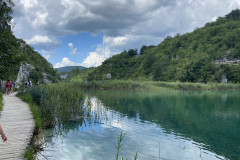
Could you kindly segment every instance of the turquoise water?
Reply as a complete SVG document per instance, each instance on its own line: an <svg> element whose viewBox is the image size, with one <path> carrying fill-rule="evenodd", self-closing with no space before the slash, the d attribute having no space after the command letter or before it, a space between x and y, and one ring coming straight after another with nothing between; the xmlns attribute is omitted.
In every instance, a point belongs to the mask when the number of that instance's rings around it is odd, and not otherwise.
<svg viewBox="0 0 240 160"><path fill-rule="evenodd" d="M122 143L123 145L120 153L124 158L133 159L136 152L139 154L138 160L200 160L231 159L240 159L240 92L233 91L203 92L187 92L175 91L153 92L149 93L145 92L106 91L105 91L98 91L94 92L86 92L85 107L88 111L83 118L69 120L64 122L62 126L46 130L43 135L42 140L46 141L45 146L45 151L39 153L37 158L42 159L46 159L43 157L48 157L48 159L64 159L110 160L115 159L116 151L115 146L121 133L126 133Z"/></svg>

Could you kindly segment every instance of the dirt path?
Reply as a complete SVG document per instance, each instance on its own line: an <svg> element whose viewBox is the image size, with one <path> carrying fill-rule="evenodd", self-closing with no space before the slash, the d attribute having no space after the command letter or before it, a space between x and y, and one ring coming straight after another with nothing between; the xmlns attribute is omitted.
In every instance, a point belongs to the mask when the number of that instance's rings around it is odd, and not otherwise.
<svg viewBox="0 0 240 160"><path fill-rule="evenodd" d="M9 139L5 142L0 141L0 159L20 160L23 159L25 149L30 141L30 140L32 136L35 125L34 121L33 116L27 103L23 102L20 98L16 97L15 94L10 94L12 95L3 96L4 101L3 110L0 114L0 123L2 126L5 133L8 138Z"/></svg>

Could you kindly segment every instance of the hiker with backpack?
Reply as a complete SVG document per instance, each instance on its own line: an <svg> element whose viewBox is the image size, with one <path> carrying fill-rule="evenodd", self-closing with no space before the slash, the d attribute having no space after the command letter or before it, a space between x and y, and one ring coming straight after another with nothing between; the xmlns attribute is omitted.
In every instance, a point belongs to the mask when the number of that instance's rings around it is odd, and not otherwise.
<svg viewBox="0 0 240 160"><path fill-rule="evenodd" d="M11 93L14 93L15 91L15 82L13 80L11 83Z"/></svg>
<svg viewBox="0 0 240 160"><path fill-rule="evenodd" d="M25 88L32 87L32 83L30 79L28 79L25 83Z"/></svg>
<svg viewBox="0 0 240 160"><path fill-rule="evenodd" d="M6 89L6 94L7 96L10 92L10 88L11 89L10 87L11 85L11 81L9 80L8 80L5 85Z"/></svg>

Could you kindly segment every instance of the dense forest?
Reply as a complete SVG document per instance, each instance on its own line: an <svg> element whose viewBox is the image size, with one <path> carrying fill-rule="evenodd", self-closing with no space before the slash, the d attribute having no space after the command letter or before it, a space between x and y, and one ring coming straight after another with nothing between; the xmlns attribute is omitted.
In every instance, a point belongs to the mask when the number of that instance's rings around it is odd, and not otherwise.
<svg viewBox="0 0 240 160"><path fill-rule="evenodd" d="M219 17L215 22L207 23L204 27L195 29L193 32L181 35L179 34L173 37L169 36L165 38L165 40L156 46L142 46L139 53L137 49L132 49L125 51L106 60L102 64L102 65L94 69L87 77L87 79L92 80L92 79L99 80L107 79L107 74L110 73L112 79L128 79L143 80L166 81L197 82L207 83L208 82L221 82L224 77L229 82L236 83L240 83L240 66L239 62L240 56L240 10L238 9L228 14L224 17Z"/></svg>
<svg viewBox="0 0 240 160"><path fill-rule="evenodd" d="M14 5L11 0L8 0L4 1L0 1L0 79L3 80L9 79L16 80L19 69L21 64L23 63L27 63L32 65L35 67L30 74L30 78L35 82L39 81L38 80L43 78L43 73L47 74L48 75L48 79L52 81L57 81L58 78L57 73L53 68L51 64L37 52L30 46L24 41L15 37L12 32L10 23L12 18L11 16L12 10L12 8Z"/></svg>

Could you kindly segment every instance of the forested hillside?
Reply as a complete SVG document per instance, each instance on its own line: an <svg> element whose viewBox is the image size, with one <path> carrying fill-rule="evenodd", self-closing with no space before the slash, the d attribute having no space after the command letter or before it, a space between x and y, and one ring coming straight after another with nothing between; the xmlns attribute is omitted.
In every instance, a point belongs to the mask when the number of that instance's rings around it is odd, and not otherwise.
<svg viewBox="0 0 240 160"><path fill-rule="evenodd" d="M38 80L43 78L43 73L47 74L48 76L47 78L52 81L56 81L58 78L56 71L53 69L52 65L48 63L48 61L44 58L30 46L23 41L23 40L16 38L13 34L11 30L10 22L12 18L11 16L13 4L12 2L8 0L9 1L0 1L0 79L3 80L9 79L16 80L17 76L21 63L27 63L32 65L35 67L30 74L30 78L34 81L38 81Z"/></svg>
<svg viewBox="0 0 240 160"><path fill-rule="evenodd" d="M65 66L67 67L54 68L56 70L61 73L66 73L70 72L75 69L78 68L80 70L86 69L86 67L80 66Z"/></svg>
<svg viewBox="0 0 240 160"><path fill-rule="evenodd" d="M204 27L196 29L193 32L182 35L177 35L174 37L169 36L161 43L157 46L142 46L142 47L139 53L136 49L130 49L129 51L125 51L104 61L102 65L97 68L86 77L90 80L93 79L101 80L106 78L107 73L111 74L113 79L138 79L143 80L166 81L197 82L201 82L205 83L210 82L221 82L224 76L228 79L228 82L239 83L240 81L240 66L239 62L240 56L240 10L236 9L224 17L219 17L215 22L207 23Z"/></svg>

